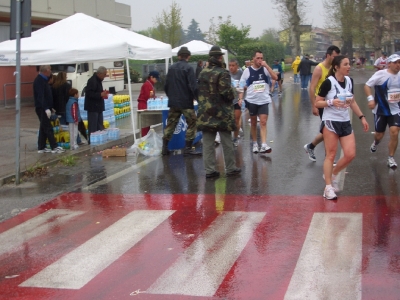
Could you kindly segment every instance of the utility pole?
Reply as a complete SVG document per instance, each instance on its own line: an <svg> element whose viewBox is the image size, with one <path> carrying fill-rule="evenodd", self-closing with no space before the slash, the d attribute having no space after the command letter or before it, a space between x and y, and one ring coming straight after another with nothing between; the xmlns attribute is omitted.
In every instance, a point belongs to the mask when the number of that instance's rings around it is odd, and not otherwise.
<svg viewBox="0 0 400 300"><path fill-rule="evenodd" d="M20 120L21 98L21 37L29 37L31 34L31 0L11 0L10 5L10 39L16 39L16 70L14 74L16 77L16 135L15 146L16 155L15 184L19 186L20 180Z"/></svg>

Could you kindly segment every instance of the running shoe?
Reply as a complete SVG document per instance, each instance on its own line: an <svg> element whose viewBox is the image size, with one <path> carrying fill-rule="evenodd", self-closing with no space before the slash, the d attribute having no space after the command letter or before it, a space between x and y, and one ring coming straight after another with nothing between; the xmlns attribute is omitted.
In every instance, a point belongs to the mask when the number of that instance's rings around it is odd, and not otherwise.
<svg viewBox="0 0 400 300"><path fill-rule="evenodd" d="M272 152L272 148L267 145L266 146L262 146L259 151L261 153L270 153Z"/></svg>
<svg viewBox="0 0 400 300"><path fill-rule="evenodd" d="M337 176L336 176L332 174L332 176L331 180L332 180L331 184L335 191L339 191L339 183L337 179Z"/></svg>
<svg viewBox="0 0 400 300"><path fill-rule="evenodd" d="M48 153L52 152L52 150L48 148L43 148L45 149L38 150L38 153Z"/></svg>
<svg viewBox="0 0 400 300"><path fill-rule="evenodd" d="M374 141L371 146L370 148L370 152L373 153L375 153L377 150L377 145L375 143L375 141Z"/></svg>
<svg viewBox="0 0 400 300"><path fill-rule="evenodd" d="M337 198L337 194L336 196L335 191L333 187L325 187L324 193L323 196L325 198L328 200L336 200Z"/></svg>
<svg viewBox="0 0 400 300"><path fill-rule="evenodd" d="M217 132L215 140L215 144L216 146L220 144L221 142L220 134Z"/></svg>
<svg viewBox="0 0 400 300"><path fill-rule="evenodd" d="M259 152L259 148L258 145L254 144L253 147L253 153L258 153Z"/></svg>
<svg viewBox="0 0 400 300"><path fill-rule="evenodd" d="M233 141L233 145L236 147L238 147L238 145L239 143L237 138L236 137Z"/></svg>
<svg viewBox="0 0 400 300"><path fill-rule="evenodd" d="M51 150L52 153L64 153L65 151L66 150L61 147L57 147Z"/></svg>
<svg viewBox="0 0 400 300"><path fill-rule="evenodd" d="M315 158L314 150L309 147L309 144L305 144L307 145L304 145L304 149L308 155L310 160L314 162L316 161L316 156Z"/></svg>
<svg viewBox="0 0 400 300"><path fill-rule="evenodd" d="M258 116L257 117L257 122L260 122L260 120ZM249 117L248 122L251 122L251 118L250 119Z"/></svg>
<svg viewBox="0 0 400 300"><path fill-rule="evenodd" d="M389 157L387 161L387 163L388 167L393 168L397 167L397 163L395 161L393 157Z"/></svg>
<svg viewBox="0 0 400 300"><path fill-rule="evenodd" d="M278 91L278 96L281 96L282 94L281 90L279 93Z"/></svg>

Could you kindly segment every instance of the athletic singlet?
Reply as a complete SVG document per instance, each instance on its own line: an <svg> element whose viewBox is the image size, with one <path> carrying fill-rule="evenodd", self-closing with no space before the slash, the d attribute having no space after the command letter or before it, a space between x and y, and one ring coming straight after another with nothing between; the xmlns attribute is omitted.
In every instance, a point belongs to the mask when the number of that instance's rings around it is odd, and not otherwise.
<svg viewBox="0 0 400 300"><path fill-rule="evenodd" d="M392 116L390 115L400 114L400 102L398 101L400 96L400 72L396 74L391 74L387 69L378 71L367 81L366 85L370 87L374 87L375 93L375 99L376 105L372 112L377 115ZM389 100L390 96L395 96L394 102Z"/></svg>
<svg viewBox="0 0 400 300"><path fill-rule="evenodd" d="M322 121L327 121L325 120L344 122L350 120L349 109L341 107L328 106L324 107L324 111ZM352 82L349 76L344 76L345 80L345 89L340 85L334 76L329 76L326 80L330 81L331 85L331 89L325 97L325 100L332 100L339 97L336 95L352 91Z"/></svg>
<svg viewBox="0 0 400 300"><path fill-rule="evenodd" d="M327 77L329 70L322 64L324 63L320 63L316 66L320 66L322 71L322 75L319 80L315 89L315 96L318 96L319 91L322 84L325 80Z"/></svg>
<svg viewBox="0 0 400 300"><path fill-rule="evenodd" d="M269 96L270 84L271 80L270 75L268 71L265 67L261 67L258 69L254 69L254 67L250 67L244 70L242 75L241 80L246 82L247 90L246 101L254 104L261 105L266 104L271 102L271 97Z"/></svg>

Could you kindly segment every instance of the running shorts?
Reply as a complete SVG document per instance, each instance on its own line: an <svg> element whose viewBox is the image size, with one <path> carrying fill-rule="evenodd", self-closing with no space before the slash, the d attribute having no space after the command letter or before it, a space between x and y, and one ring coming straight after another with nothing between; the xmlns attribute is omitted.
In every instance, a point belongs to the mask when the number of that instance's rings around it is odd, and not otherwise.
<svg viewBox="0 0 400 300"><path fill-rule="evenodd" d="M268 115L269 113L269 108L268 103L260 105L254 104L247 101L246 102L246 107L249 111L250 116L256 116L261 114L265 114Z"/></svg>
<svg viewBox="0 0 400 300"><path fill-rule="evenodd" d="M339 136L340 137L344 137L349 135L353 132L352 127L350 121L341 122L339 121L333 121L327 120L321 122L320 132L323 133L323 128L326 127L329 131L333 132Z"/></svg>
<svg viewBox="0 0 400 300"><path fill-rule="evenodd" d="M387 126L390 127L395 126L400 127L400 115L398 114L389 116L379 115L374 114L375 131L380 133L385 132Z"/></svg>

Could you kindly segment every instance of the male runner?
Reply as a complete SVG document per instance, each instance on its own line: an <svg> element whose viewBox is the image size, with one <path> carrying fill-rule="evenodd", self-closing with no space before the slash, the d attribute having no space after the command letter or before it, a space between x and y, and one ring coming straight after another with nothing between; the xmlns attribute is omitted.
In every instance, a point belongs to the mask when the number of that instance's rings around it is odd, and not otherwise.
<svg viewBox="0 0 400 300"><path fill-rule="evenodd" d="M312 110L313 115L320 116L321 121L322 119L323 109L319 109L315 107L315 101L321 85L325 80L330 68L334 57L340 55L340 49L336 46L331 45L327 50L325 56L325 60L317 65L313 72L309 90L310 99ZM309 157L310 160L315 162L316 158L314 153L314 149L319 143L323 141L323 137L322 133L318 133L318 134L310 144L304 145L304 148Z"/></svg>
<svg viewBox="0 0 400 300"><path fill-rule="evenodd" d="M382 52L382 56L377 59L374 64L374 67L377 71L386 69L387 67L387 54L386 52Z"/></svg>
<svg viewBox="0 0 400 300"><path fill-rule="evenodd" d="M397 148L398 142L398 138L400 127L400 109L399 105L400 101L400 55L394 54L387 59L388 67L387 69L378 71L368 80L364 88L368 101L368 105L374 114L375 132L374 141L369 149L372 153L376 152L377 147L384 135L387 126L389 127L390 137L388 148L389 148L389 156L387 160L388 167L393 168L398 167L393 157ZM375 97L372 96L371 87L374 87L375 91Z"/></svg>
<svg viewBox="0 0 400 300"><path fill-rule="evenodd" d="M241 127L241 108L243 99L237 97L233 100L236 128L234 132L234 137L233 144L236 148L238 145L239 130ZM239 67L238 61L235 59L231 59L229 62L229 72L232 80L237 80L237 82L239 82L243 72L242 71Z"/></svg>
<svg viewBox="0 0 400 300"><path fill-rule="evenodd" d="M271 98L269 94L271 80L277 80L278 78L274 71L271 68L263 59L263 53L257 49L253 56L253 65L244 70L241 79L242 80L246 81L247 92L246 99L246 106L249 111L251 122L251 134L253 142L253 153L269 153L273 150L266 144L268 111L268 106L271 101ZM261 148L259 148L257 141L257 116L259 116L260 122L260 126ZM243 93L239 93L239 99L243 99Z"/></svg>

